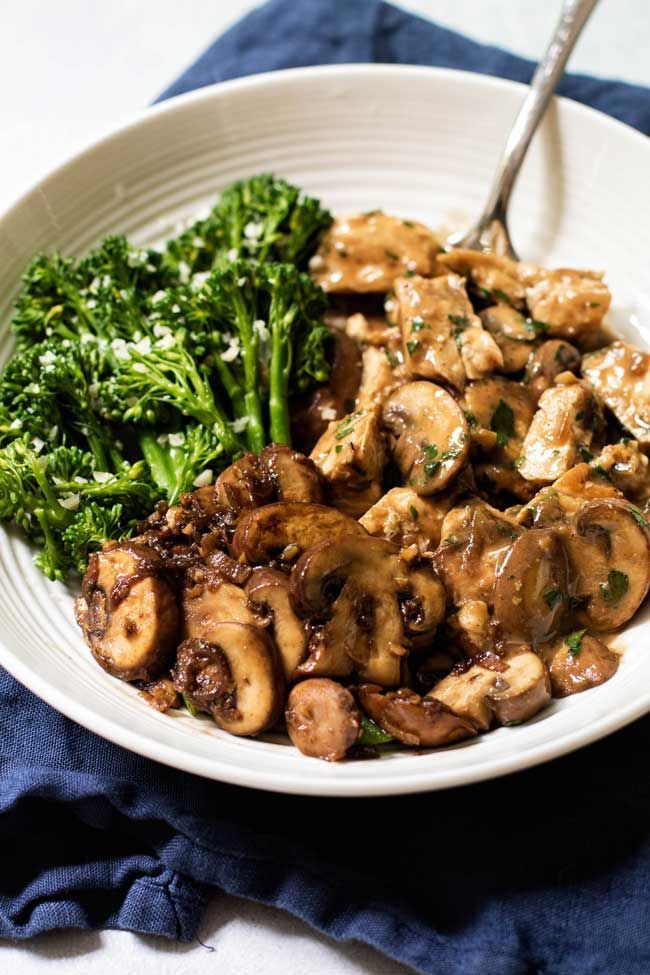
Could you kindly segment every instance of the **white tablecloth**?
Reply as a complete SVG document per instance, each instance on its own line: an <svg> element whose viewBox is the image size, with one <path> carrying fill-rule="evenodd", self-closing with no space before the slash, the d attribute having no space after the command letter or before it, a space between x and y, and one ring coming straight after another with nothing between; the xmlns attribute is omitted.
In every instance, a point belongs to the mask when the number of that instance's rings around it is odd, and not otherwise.
<svg viewBox="0 0 650 975"><path fill-rule="evenodd" d="M107 4L94 0L2 0L0 7L0 123L2 130L0 211L52 167L147 104L226 27L255 4L245 0L111 0ZM405 975L406 969L359 945L335 946L281 911L252 904L215 894L198 935L202 942L183 947L160 939L121 932L60 932L20 944L0 943L0 971L17 975L132 975L155 971L157 975L197 975L217 971L233 975L358 975ZM560 3L535 0L411 0L402 5L486 42L494 43L535 59L546 43ZM650 85L650 22L646 0L603 0L570 63L571 69Z"/></svg>

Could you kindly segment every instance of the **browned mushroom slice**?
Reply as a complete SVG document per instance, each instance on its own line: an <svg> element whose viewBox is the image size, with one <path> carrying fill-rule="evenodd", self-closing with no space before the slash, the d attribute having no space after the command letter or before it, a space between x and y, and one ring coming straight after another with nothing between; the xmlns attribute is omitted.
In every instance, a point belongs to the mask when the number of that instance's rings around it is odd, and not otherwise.
<svg viewBox="0 0 650 975"><path fill-rule="evenodd" d="M467 375L456 339L468 327L481 327L467 296L463 280L456 275L450 274L432 279L420 277L402 278L395 282L395 299L397 307L397 319L400 325L403 342L403 353L406 371L414 377L445 382L460 391L464 389Z"/></svg>
<svg viewBox="0 0 650 975"><path fill-rule="evenodd" d="M155 681L147 683L139 692L139 696L151 707L155 710L163 713L180 706L180 698L170 678L162 678Z"/></svg>
<svg viewBox="0 0 650 975"><path fill-rule="evenodd" d="M505 636L510 639L536 643L549 639L557 632L566 617L569 601L568 560L560 535L554 528L530 530L518 538L499 563L493 594L494 616Z"/></svg>
<svg viewBox="0 0 650 975"><path fill-rule="evenodd" d="M469 451L469 433L467 423L462 411L452 396L442 388L429 382L412 382L401 387L391 394L383 407L383 422L390 435L389 449L403 477L419 494L428 495L439 492L458 475L467 462Z"/></svg>
<svg viewBox="0 0 650 975"><path fill-rule="evenodd" d="M643 505L650 495L650 466L648 458L640 449L637 441L629 441L615 444L609 444L604 447L598 456L594 458L593 465L594 469L601 471L608 477L612 485L632 500L636 501Z"/></svg>
<svg viewBox="0 0 650 975"><path fill-rule="evenodd" d="M273 485L269 479L260 478L259 459L256 455L248 453L227 467L219 476L216 482L216 492L219 503L238 513L241 511L256 507L269 501L273 492Z"/></svg>
<svg viewBox="0 0 650 975"><path fill-rule="evenodd" d="M530 321L520 312L509 304L501 303L485 309L480 313L480 318L485 329L492 335L502 354L503 360L502 371L506 373L518 372L524 369L535 346L535 332Z"/></svg>
<svg viewBox="0 0 650 975"><path fill-rule="evenodd" d="M328 761L337 761L343 759L350 748L358 739L360 726L360 714L351 692L334 681L325 678L305 680L294 687L289 694L285 715L288 732L292 742L303 754Z"/></svg>
<svg viewBox="0 0 650 975"><path fill-rule="evenodd" d="M359 387L356 404L356 409L371 409L376 406L380 406L393 390L407 381L407 377L404 370L393 356L389 358L385 349L369 346L363 350L363 365L361 382Z"/></svg>
<svg viewBox="0 0 650 975"><path fill-rule="evenodd" d="M574 346L564 340L550 340L542 343L534 352L527 364L524 381L536 402L544 391L552 386L556 376L567 371L578 373L581 363L580 353Z"/></svg>
<svg viewBox="0 0 650 975"><path fill-rule="evenodd" d="M314 463L310 459L287 446L279 444L271 444L263 449L259 459L261 468L273 483L275 495L280 502L305 501L317 503L323 501L323 488L321 475Z"/></svg>
<svg viewBox="0 0 650 975"><path fill-rule="evenodd" d="M618 340L603 349L583 357L583 374L599 396L620 422L644 447L650 446L650 354Z"/></svg>
<svg viewBox="0 0 650 975"><path fill-rule="evenodd" d="M280 719L284 698L284 677L275 646L266 632L258 628L241 623L224 623L214 626L211 641L188 639L180 645L172 675L174 685L196 709L211 714L217 725L232 734L240 736L251 736L259 734L273 726Z"/></svg>
<svg viewBox="0 0 650 975"><path fill-rule="evenodd" d="M517 724L531 718L548 704L551 696L549 677L540 658L530 649L525 648L512 652L499 663L499 669L490 669L478 663L461 673L453 672L433 687L428 696L445 703L455 714L463 717L480 730L487 731L494 721L502 725Z"/></svg>
<svg viewBox="0 0 650 975"><path fill-rule="evenodd" d="M377 408L354 411L339 422L331 423L314 448L310 456L325 478L333 505L353 517L358 518L381 497L381 478L385 461L385 448L379 424L379 412Z"/></svg>
<svg viewBox="0 0 650 975"><path fill-rule="evenodd" d="M443 585L429 562L424 562L411 568L408 574L408 593L400 602L405 631L415 646L422 642L428 642L445 615L446 603L446 593Z"/></svg>
<svg viewBox="0 0 650 975"><path fill-rule="evenodd" d="M204 566L197 566L187 571L182 594L183 632L184 638L194 638L210 641L214 627L223 622L236 622L259 626L259 619L249 606L245 591L239 586L229 581L216 571Z"/></svg>
<svg viewBox="0 0 650 975"><path fill-rule="evenodd" d="M406 547L415 544L423 551L435 549L439 544L444 517L454 504L456 492L450 491L431 497L420 496L412 487L392 488L360 518L360 524L372 535L381 536L401 546Z"/></svg>
<svg viewBox="0 0 650 975"><path fill-rule="evenodd" d="M308 453L325 431L330 422L341 418L353 408L361 377L361 355L357 343L340 329L333 328L333 354L330 375L327 382L296 398L292 403L292 423L293 441L302 450Z"/></svg>
<svg viewBox="0 0 650 975"><path fill-rule="evenodd" d="M134 541L112 546L91 555L82 586L82 598L86 608L78 607L84 632L95 660L109 673L126 681L141 680L150 681L162 672L178 640L179 616L174 591L162 574L162 563L155 551Z"/></svg>
<svg viewBox="0 0 650 975"><path fill-rule="evenodd" d="M473 499L466 504L453 508L443 520L441 542L434 556L434 564L454 605L461 606L469 600L491 601L497 565L505 552L523 532L513 519L478 499Z"/></svg>
<svg viewBox="0 0 650 975"><path fill-rule="evenodd" d="M285 573L269 568L263 567L254 570L246 589L247 595L251 604L262 612L269 613L274 639L284 666L285 676L289 682L295 678L297 669L307 654L307 636L305 623L296 616L290 600L290 579Z"/></svg>
<svg viewBox="0 0 650 975"><path fill-rule="evenodd" d="M559 385L547 389L540 398L538 408L521 447L521 453L518 463L519 474L527 480L538 482L552 482L575 465L584 455L592 441L594 430L594 419L597 413L594 409L595 401L588 389L576 380L566 385Z"/></svg>
<svg viewBox="0 0 650 975"><path fill-rule="evenodd" d="M554 697L566 697L602 684L611 678L618 668L618 656L610 651L606 645L595 637L587 634L585 630L579 630L566 636L560 637L543 648L543 658L547 666Z"/></svg>
<svg viewBox="0 0 650 975"><path fill-rule="evenodd" d="M281 559L291 563L303 551L324 540L335 540L352 535L367 535L362 526L352 518L333 508L327 506L305 502L277 502L260 508L245 515L239 523L232 542L232 550L235 558L244 557L252 564L262 564Z"/></svg>
<svg viewBox="0 0 650 975"><path fill-rule="evenodd" d="M402 619L399 597L407 597L411 591L409 568L400 557L398 548L385 540L367 536L346 537L336 542L324 542L308 550L297 562L292 573L293 602L302 617L323 623L317 631L316 661L331 660L343 668L346 657L353 662L362 679L393 687L400 682L403 658L408 651ZM311 675L314 671L314 662L310 659L301 668L301 672Z"/></svg>
<svg viewBox="0 0 650 975"><path fill-rule="evenodd" d="M423 747L436 747L449 745L476 735L476 728L469 720L456 714L445 704L428 696L423 697L411 690L405 688L387 692L375 685L362 685L359 689L359 700L364 712L385 731L404 744Z"/></svg>
<svg viewBox="0 0 650 975"><path fill-rule="evenodd" d="M519 266L512 260L492 254L458 248L438 256L438 263L467 278L472 288L482 300L490 302L499 301L505 302L517 308L523 307L525 299L524 287L519 280Z"/></svg>
<svg viewBox="0 0 650 975"><path fill-rule="evenodd" d="M581 343L588 342L591 337L599 332L603 318L611 304L611 294L602 280L603 274L595 272L562 268L554 270L549 270L532 265L519 266L519 276L526 286L526 300L533 319L543 323L549 336L573 339Z"/></svg>
<svg viewBox="0 0 650 975"><path fill-rule="evenodd" d="M567 534L566 543L575 580L574 587L579 606L577 615L583 626L599 631L613 630L627 622L634 615L646 596L650 585L650 531L647 520L625 501L613 498L585 503L580 509L575 521L575 531Z"/></svg>
<svg viewBox="0 0 650 975"><path fill-rule="evenodd" d="M364 214L336 219L322 239L319 249L310 262L310 271L315 280L328 292L371 292L384 293L390 290L395 279L407 271L428 275L433 272L440 245L431 230L422 224L389 216L378 210Z"/></svg>

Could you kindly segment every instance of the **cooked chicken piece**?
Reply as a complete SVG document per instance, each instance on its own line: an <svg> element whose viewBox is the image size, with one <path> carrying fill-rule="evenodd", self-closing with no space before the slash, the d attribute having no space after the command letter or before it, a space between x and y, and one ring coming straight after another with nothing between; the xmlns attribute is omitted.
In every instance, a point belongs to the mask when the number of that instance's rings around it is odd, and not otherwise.
<svg viewBox="0 0 650 975"><path fill-rule="evenodd" d="M506 373L520 372L526 365L531 354L535 348L536 334L530 320L509 304L500 303L482 310L480 316L483 326L493 337L501 352L503 359L502 371Z"/></svg>
<svg viewBox="0 0 650 975"><path fill-rule="evenodd" d="M534 415L534 407L527 389L518 382L495 376L490 378L470 383L465 392L464 403L475 454L474 469L478 483L487 490L511 494L522 500L530 499L530 489L514 466Z"/></svg>
<svg viewBox="0 0 650 975"><path fill-rule="evenodd" d="M566 619L569 608L569 569L567 556L560 532L552 527L527 531L514 541L498 564L493 594L493 614L503 636L510 641L537 643L552 638L561 628Z"/></svg>
<svg viewBox="0 0 650 975"><path fill-rule="evenodd" d="M480 379L502 369L504 364L503 355L497 343L490 333L480 328L471 327L463 330L459 333L456 340L460 349L461 357L467 378L471 380Z"/></svg>
<svg viewBox="0 0 650 975"><path fill-rule="evenodd" d="M520 536L522 531L514 520L475 497L467 503L454 508L445 517L442 527L442 540L434 556L434 565L453 604L458 607L470 600L478 600L491 603L497 567L514 540Z"/></svg>
<svg viewBox="0 0 650 975"><path fill-rule="evenodd" d="M244 558L249 564L262 565L277 561L290 564L306 549L325 540L333 541L353 535L366 535L365 530L355 519L330 506L303 502L277 502L250 512L241 519L232 540L232 553L237 560Z"/></svg>
<svg viewBox="0 0 650 975"><path fill-rule="evenodd" d="M552 386L558 375L568 371L578 374L581 364L581 356L577 349L569 343L563 340L550 340L542 343L535 351L528 362L524 379L526 385L536 403L544 391Z"/></svg>
<svg viewBox="0 0 650 975"><path fill-rule="evenodd" d="M377 408L354 411L339 422L332 422L316 444L310 456L325 478L333 504L342 511L356 518L364 514L379 498L382 492L381 479L385 462L385 448L379 422L379 412Z"/></svg>
<svg viewBox="0 0 650 975"><path fill-rule="evenodd" d="M245 590L250 603L260 614L266 614L270 621L274 639L282 661L287 682L294 680L299 666L307 655L307 633L304 623L295 614L290 598L290 577L283 572L263 566L254 570Z"/></svg>
<svg viewBox="0 0 650 975"><path fill-rule="evenodd" d="M389 451L406 482L421 495L430 495L439 492L454 480L467 464L470 440L467 422L455 399L444 389L432 383L421 381L405 384L392 393L385 402L382 413L383 424L389 433Z"/></svg>
<svg viewBox="0 0 650 975"><path fill-rule="evenodd" d="M535 715L549 703L551 695L549 678L541 659L529 648L521 647L501 659L495 658L493 670L478 662L462 673L453 672L433 687L427 696L443 702L456 714L471 722L478 729L486 732L494 721L501 725L519 724Z"/></svg>
<svg viewBox="0 0 650 975"><path fill-rule="evenodd" d="M432 274L436 265L436 256L440 249L439 242L429 228L417 222L395 218L377 210L364 214L336 219L322 239L318 250L310 262L310 271L315 280L328 292L389 292L396 278L408 271L426 275Z"/></svg>
<svg viewBox="0 0 650 975"><path fill-rule="evenodd" d="M639 448L637 440L606 445L593 461L594 466L605 472L613 485L630 499L643 505L650 496L650 474L648 457Z"/></svg>
<svg viewBox="0 0 650 975"><path fill-rule="evenodd" d="M76 614L94 658L109 674L127 681L139 680L150 681L159 675L166 666L178 640L179 616L174 591L164 576L160 556L149 547L134 539L120 544L108 543L104 550L91 555L82 583L82 594L76 602Z"/></svg>
<svg viewBox="0 0 650 975"><path fill-rule="evenodd" d="M288 732L292 742L303 754L328 761L342 760L360 735L360 714L353 696L346 688L327 678L305 680L294 687L289 695L285 715Z"/></svg>
<svg viewBox="0 0 650 975"><path fill-rule="evenodd" d="M414 377L444 382L462 392L466 381L466 373L456 336L460 336L468 328L481 328L480 321L475 315L466 293L463 280L453 273L432 279L420 277L400 278L395 283L395 298L397 305L397 317L402 333L405 370Z"/></svg>
<svg viewBox="0 0 650 975"><path fill-rule="evenodd" d="M479 656L494 650L494 629L491 625L489 609L487 603L481 600L467 600L456 612L449 615L446 621L452 640L462 649L464 657L470 658Z"/></svg>
<svg viewBox="0 0 650 975"><path fill-rule="evenodd" d="M195 638L210 641L215 625L225 622L237 622L252 625L260 625L260 617L250 608L247 596L243 588L224 579L219 573L204 566L197 566L187 571L182 593L183 639Z"/></svg>
<svg viewBox="0 0 650 975"><path fill-rule="evenodd" d="M438 256L438 263L468 279L473 290L477 292L480 298L489 302L501 301L517 308L523 307L525 298L524 288L520 281L517 263L507 258L471 250L457 248Z"/></svg>
<svg viewBox="0 0 650 975"><path fill-rule="evenodd" d="M353 409L359 386L362 371L360 350L356 342L340 329L333 329L333 353L331 370L328 381L301 395L292 400L292 441L307 454L311 450L330 422L342 418Z"/></svg>
<svg viewBox="0 0 650 975"><path fill-rule="evenodd" d="M394 389L408 381L404 368L393 360L393 365L384 348L370 346L364 349L362 357L362 376L356 400L356 409L371 409L376 406L381 406L386 398Z"/></svg>
<svg viewBox="0 0 650 975"><path fill-rule="evenodd" d="M553 695L560 698L575 694L599 685L610 679L618 668L619 659L605 644L595 637L588 635L584 629L560 638L542 648L542 657L548 669Z"/></svg>
<svg viewBox="0 0 650 975"><path fill-rule="evenodd" d="M626 343L617 341L603 349L583 357L583 374L593 387L600 398L614 414L621 424L645 447L650 446L650 354L637 349Z"/></svg>
<svg viewBox="0 0 650 975"><path fill-rule="evenodd" d="M455 502L456 491L450 491L431 497L420 496L413 488L405 487L392 489L382 496L379 501L362 516L360 523L371 535L383 537L403 547L417 545L420 551L434 550L439 544L442 524L445 516Z"/></svg>
<svg viewBox="0 0 650 975"><path fill-rule="evenodd" d="M271 728L280 718L284 700L284 676L275 646L269 636L264 630L241 623L222 623L215 625L209 642L197 639L186 639L179 647L172 675L175 688L198 710L209 713L220 728L237 736L252 736Z"/></svg>
<svg viewBox="0 0 650 975"><path fill-rule="evenodd" d="M599 632L614 630L632 618L645 598L650 587L650 523L624 499L603 499L583 504L578 513L573 530L564 535L574 581L574 593L578 604L577 617L584 626Z"/></svg>
<svg viewBox="0 0 650 975"><path fill-rule="evenodd" d="M401 344L401 335L399 327L387 321L384 317L358 312L346 318L345 331L348 336L360 345L388 348L393 349Z"/></svg>
<svg viewBox="0 0 650 975"><path fill-rule="evenodd" d="M539 401L538 408L522 445L518 466L519 473L527 480L538 482L552 482L575 465L584 455L592 441L595 427L601 421L592 395L585 385L576 381L567 385L558 385L545 390Z"/></svg>
<svg viewBox="0 0 650 975"><path fill-rule="evenodd" d="M386 732L402 743L412 746L427 747L445 746L476 735L476 728L469 720L456 714L443 703L428 696L423 697L407 688L387 692L375 685L366 684L359 687L359 699L364 712Z"/></svg>
<svg viewBox="0 0 650 975"><path fill-rule="evenodd" d="M564 268L553 270L521 264L519 268L519 275L526 288L526 300L533 319L544 324L547 336L573 339L579 343L588 342L600 330L603 319L611 303L611 294L602 279L602 273Z"/></svg>
<svg viewBox="0 0 650 975"><path fill-rule="evenodd" d="M564 523L571 524L584 502L608 498L623 498L622 494L615 488L606 475L601 474L593 465L582 463L572 468L551 485L543 488L534 497L516 516L517 522L528 527L546 527L553 524Z"/></svg>

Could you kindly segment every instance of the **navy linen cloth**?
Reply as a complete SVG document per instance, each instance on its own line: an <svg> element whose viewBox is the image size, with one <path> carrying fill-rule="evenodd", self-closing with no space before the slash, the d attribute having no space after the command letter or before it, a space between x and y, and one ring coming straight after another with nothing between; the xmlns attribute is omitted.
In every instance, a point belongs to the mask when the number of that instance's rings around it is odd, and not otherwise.
<svg viewBox="0 0 650 975"><path fill-rule="evenodd" d="M331 800L262 794L191 777L130 754L68 721L0 670L0 937L25 938L56 927L110 927L153 933L188 941L198 933L205 897L215 888L286 909L335 939L359 939L419 971L439 975L644 975L650 973L650 793L646 763L650 744L650 718L572 756L499 781L432 795L368 800ZM252 13L220 39L162 97L235 76L289 66L368 60L453 66L528 81L532 64L491 47L485 47L375 0L274 0ZM650 91L630 85L567 75L560 90L650 133Z"/></svg>

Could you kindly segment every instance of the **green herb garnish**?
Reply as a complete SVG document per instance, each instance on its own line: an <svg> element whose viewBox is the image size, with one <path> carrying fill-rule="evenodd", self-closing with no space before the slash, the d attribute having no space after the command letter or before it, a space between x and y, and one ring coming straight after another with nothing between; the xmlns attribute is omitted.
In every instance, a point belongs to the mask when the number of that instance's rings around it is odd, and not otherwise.
<svg viewBox="0 0 650 975"><path fill-rule="evenodd" d="M628 575L616 569L612 569L608 574L607 583L600 583L600 589L602 597L606 602L611 602L612 606L617 606L628 591L629 585Z"/></svg>
<svg viewBox="0 0 650 975"><path fill-rule="evenodd" d="M587 630L585 627L584 629L575 631L568 635L565 639L565 643L571 656L575 658L579 655L581 648L582 640Z"/></svg>
<svg viewBox="0 0 650 975"><path fill-rule="evenodd" d="M501 446L507 446L508 438L515 436L514 422L515 416L513 411L509 405L501 398L498 404L492 415L490 429L497 434L497 443Z"/></svg>

